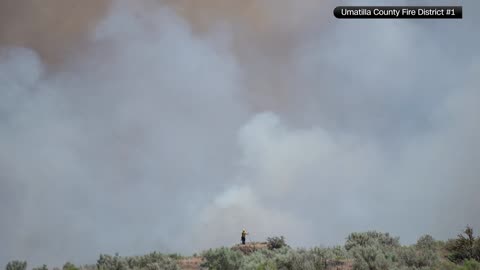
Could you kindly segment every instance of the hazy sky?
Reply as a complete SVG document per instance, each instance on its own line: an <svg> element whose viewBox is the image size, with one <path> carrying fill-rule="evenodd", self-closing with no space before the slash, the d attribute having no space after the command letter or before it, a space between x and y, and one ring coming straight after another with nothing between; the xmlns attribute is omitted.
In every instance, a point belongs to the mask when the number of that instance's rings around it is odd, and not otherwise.
<svg viewBox="0 0 480 270"><path fill-rule="evenodd" d="M380 230L400 236L403 243L411 243L426 232L441 240L453 237L468 224L480 231L480 120L480 34L480 1L398 1L394 4L463 4L463 20L337 20L332 16L333 7L350 1L230 0L146 0L138 1L116 0L66 0L24 1L4 0L0 2L0 265L14 259L28 259L29 265L75 263L94 263L100 253L135 255L152 251L189 253L239 242L241 228L249 230L250 240L259 241L274 235L283 235L294 246L343 244L346 236L353 231ZM361 4L384 3L380 1L365 1Z"/></svg>

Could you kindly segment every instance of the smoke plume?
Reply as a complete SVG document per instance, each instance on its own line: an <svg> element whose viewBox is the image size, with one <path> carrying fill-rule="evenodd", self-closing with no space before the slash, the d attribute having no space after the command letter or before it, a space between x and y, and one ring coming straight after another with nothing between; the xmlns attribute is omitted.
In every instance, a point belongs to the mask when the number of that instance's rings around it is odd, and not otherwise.
<svg viewBox="0 0 480 270"><path fill-rule="evenodd" d="M276 1L272 0L224 1L117 0L105 1L6 1L0 3L0 218L0 265L14 259L28 259L29 265L95 262L99 253L134 255L152 251L189 253L238 242L242 227L250 231L250 240L264 240L267 236L284 235L291 246L342 245L348 232L379 229L400 236L404 244L413 242L426 232L441 240L454 236L467 224L480 229L479 173L480 96L478 75L480 71L480 38L475 34L480 24L475 12L480 6L475 0L464 1L464 20L336 20L331 12L338 1ZM429 4L434 1L401 1L397 4Z"/></svg>

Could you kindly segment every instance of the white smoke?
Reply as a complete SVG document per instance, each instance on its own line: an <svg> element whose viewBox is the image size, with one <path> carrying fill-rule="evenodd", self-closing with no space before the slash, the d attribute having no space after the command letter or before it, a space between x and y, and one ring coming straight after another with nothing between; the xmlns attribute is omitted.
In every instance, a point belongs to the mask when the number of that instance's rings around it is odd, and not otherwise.
<svg viewBox="0 0 480 270"><path fill-rule="evenodd" d="M478 51L479 39L471 34L479 25L479 20L466 13L463 21L339 21L331 17L326 24L318 27L296 15L294 30L302 29L288 47L289 57L273 54L257 59L244 59L245 53L235 52L235 31L228 21L214 23L207 33L195 33L190 22L165 5L149 10L124 1L116 1L109 14L96 28L82 51L73 52L60 68L50 72L34 50L28 48L0 47L0 264L15 259L28 259L31 266L44 263L59 265L68 260L78 263L94 262L99 253L140 254L154 250L185 253L238 242L242 227L251 232L249 239L260 241L271 235L284 235L289 243L298 246L341 244L349 232L373 229L388 231L409 243L425 232L443 239L455 235L465 224L480 227L478 190L479 130ZM263 85L251 68L265 75L266 85L282 85L281 99L274 87L260 94L249 88ZM258 49L253 41L250 47L243 43L242 49ZM478 5L472 2L464 5L465 11ZM283 105L272 107L267 99ZM298 2L295 14L304 10Z"/></svg>

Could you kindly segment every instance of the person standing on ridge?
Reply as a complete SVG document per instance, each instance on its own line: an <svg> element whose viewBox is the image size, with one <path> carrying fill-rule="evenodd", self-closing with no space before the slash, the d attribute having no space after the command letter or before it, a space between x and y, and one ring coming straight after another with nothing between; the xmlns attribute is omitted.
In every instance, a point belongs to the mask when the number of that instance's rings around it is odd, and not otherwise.
<svg viewBox="0 0 480 270"><path fill-rule="evenodd" d="M247 236L248 234L245 229L243 229L241 235L241 240L243 245L245 245L246 238L246 234Z"/></svg>

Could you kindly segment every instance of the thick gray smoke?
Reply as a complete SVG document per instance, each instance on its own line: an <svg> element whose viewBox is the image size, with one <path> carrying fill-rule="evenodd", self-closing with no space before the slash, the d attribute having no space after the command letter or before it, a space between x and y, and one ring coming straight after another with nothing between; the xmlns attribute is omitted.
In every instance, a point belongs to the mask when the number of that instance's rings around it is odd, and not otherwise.
<svg viewBox="0 0 480 270"><path fill-rule="evenodd" d="M464 0L464 19L448 21L404 20L336 20L331 13L335 1L245 1L244 5L210 0L199 6L188 1L117 1L110 3L109 11L92 27L79 27L82 37L69 39L79 46L41 51L59 40L14 43L8 37L21 35L0 33L0 129L0 265L14 259L27 259L32 266L44 263L59 265L68 260L77 263L94 262L99 253L141 254L150 251L189 253L207 248L236 243L243 227L250 231L252 240L262 240L271 235L284 235L293 246L342 244L347 233L373 229L386 231L399 236L407 244L426 232L441 240L454 236L468 223L480 230L479 164L480 110L480 39L478 35L480 2Z"/></svg>

